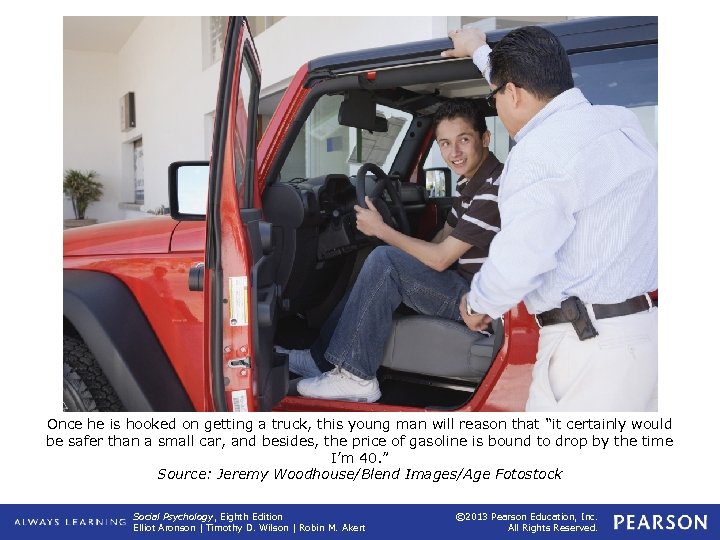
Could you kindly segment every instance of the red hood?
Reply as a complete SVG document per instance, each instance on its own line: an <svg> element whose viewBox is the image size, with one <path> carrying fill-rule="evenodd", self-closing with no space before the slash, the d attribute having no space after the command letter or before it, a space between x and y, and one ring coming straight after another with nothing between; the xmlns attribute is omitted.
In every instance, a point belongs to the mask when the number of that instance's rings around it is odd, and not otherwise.
<svg viewBox="0 0 720 540"><path fill-rule="evenodd" d="M63 252L65 257L74 256L107 255L165 253L169 253L172 234L178 223L169 217L160 217L143 219L113 222L65 230L64 235L64 248Z"/></svg>

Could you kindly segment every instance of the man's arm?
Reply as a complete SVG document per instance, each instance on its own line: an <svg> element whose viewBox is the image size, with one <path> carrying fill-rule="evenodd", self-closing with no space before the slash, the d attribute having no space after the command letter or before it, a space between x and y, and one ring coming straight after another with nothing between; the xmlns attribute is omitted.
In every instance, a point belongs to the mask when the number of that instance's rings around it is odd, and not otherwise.
<svg viewBox="0 0 720 540"><path fill-rule="evenodd" d="M449 236L453 229L453 227L446 222L443 228L436 234L432 240L432 243L438 244L445 240Z"/></svg>
<svg viewBox="0 0 720 540"><path fill-rule="evenodd" d="M578 196L572 176L551 176L534 172L536 162L526 161L512 177L505 177L505 188L508 192L503 202L502 229L493 241L492 254L472 280L471 289L467 299L474 311L497 317L514 306L540 285L543 275L557 267L557 254L574 230Z"/></svg>
<svg viewBox="0 0 720 540"><path fill-rule="evenodd" d="M477 49L487 44L486 39L486 34L481 30L474 28L466 28L451 31L448 35L453 42L453 48L442 52L440 56L447 57L456 57L458 58L472 56Z"/></svg>
<svg viewBox="0 0 720 540"><path fill-rule="evenodd" d="M489 83L491 75L489 61L490 48L486 41L486 34L479 29L471 28L463 28L465 29L454 30L449 33L454 48L441 52L441 56L446 57L454 57L459 58L472 56L473 61Z"/></svg>
<svg viewBox="0 0 720 540"><path fill-rule="evenodd" d="M374 236L387 243L402 250L416 258L431 268L438 271L444 271L457 261L460 257L470 249L471 245L449 235L450 230L445 238L439 243L428 242L405 235L385 224L369 197L365 197L368 209L356 205L355 210L357 214L357 228L366 235ZM448 227L447 223L441 233Z"/></svg>
<svg viewBox="0 0 720 540"><path fill-rule="evenodd" d="M461 299L459 307L459 310L466 325L470 330L478 332L486 329L491 325L493 318L486 314L480 313L476 313L473 315L468 314L467 309L467 302L468 294L465 294Z"/></svg>

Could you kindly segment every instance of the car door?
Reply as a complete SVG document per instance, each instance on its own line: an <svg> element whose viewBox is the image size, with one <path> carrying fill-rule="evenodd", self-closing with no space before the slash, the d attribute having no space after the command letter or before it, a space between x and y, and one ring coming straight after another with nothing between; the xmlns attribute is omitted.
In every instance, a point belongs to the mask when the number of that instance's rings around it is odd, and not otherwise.
<svg viewBox="0 0 720 540"><path fill-rule="evenodd" d="M276 321L276 301L278 292L273 279L275 272L269 255L273 249L272 228L263 220L256 185L256 157L257 117L260 83L260 66L247 21L244 17L230 17L222 63L217 102L209 180L204 286L205 296L205 364L208 370L213 406L216 411L241 411L268 410L287 393L287 362L273 356L273 338Z"/></svg>

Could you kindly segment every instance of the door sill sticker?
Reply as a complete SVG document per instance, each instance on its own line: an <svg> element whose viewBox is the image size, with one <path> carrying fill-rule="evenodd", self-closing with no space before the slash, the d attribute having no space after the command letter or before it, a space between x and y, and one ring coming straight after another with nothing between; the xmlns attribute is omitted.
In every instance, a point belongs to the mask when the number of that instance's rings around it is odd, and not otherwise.
<svg viewBox="0 0 720 540"><path fill-rule="evenodd" d="M233 412L248 412L247 390L239 390L237 391L232 391L231 394L232 406Z"/></svg>
<svg viewBox="0 0 720 540"><path fill-rule="evenodd" d="M229 277L229 314L230 326L248 326L247 285L248 281L246 275L239 277Z"/></svg>

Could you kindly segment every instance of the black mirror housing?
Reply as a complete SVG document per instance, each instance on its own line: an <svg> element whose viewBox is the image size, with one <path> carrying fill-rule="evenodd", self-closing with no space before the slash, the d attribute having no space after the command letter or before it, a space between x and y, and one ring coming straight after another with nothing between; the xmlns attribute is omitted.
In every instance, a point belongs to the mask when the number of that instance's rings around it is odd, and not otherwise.
<svg viewBox="0 0 720 540"><path fill-rule="evenodd" d="M344 99L340 106L338 114L338 122L340 125L362 129L374 132L388 132L388 123L386 118L376 114L376 102L372 92L365 90L350 90L346 94Z"/></svg>

